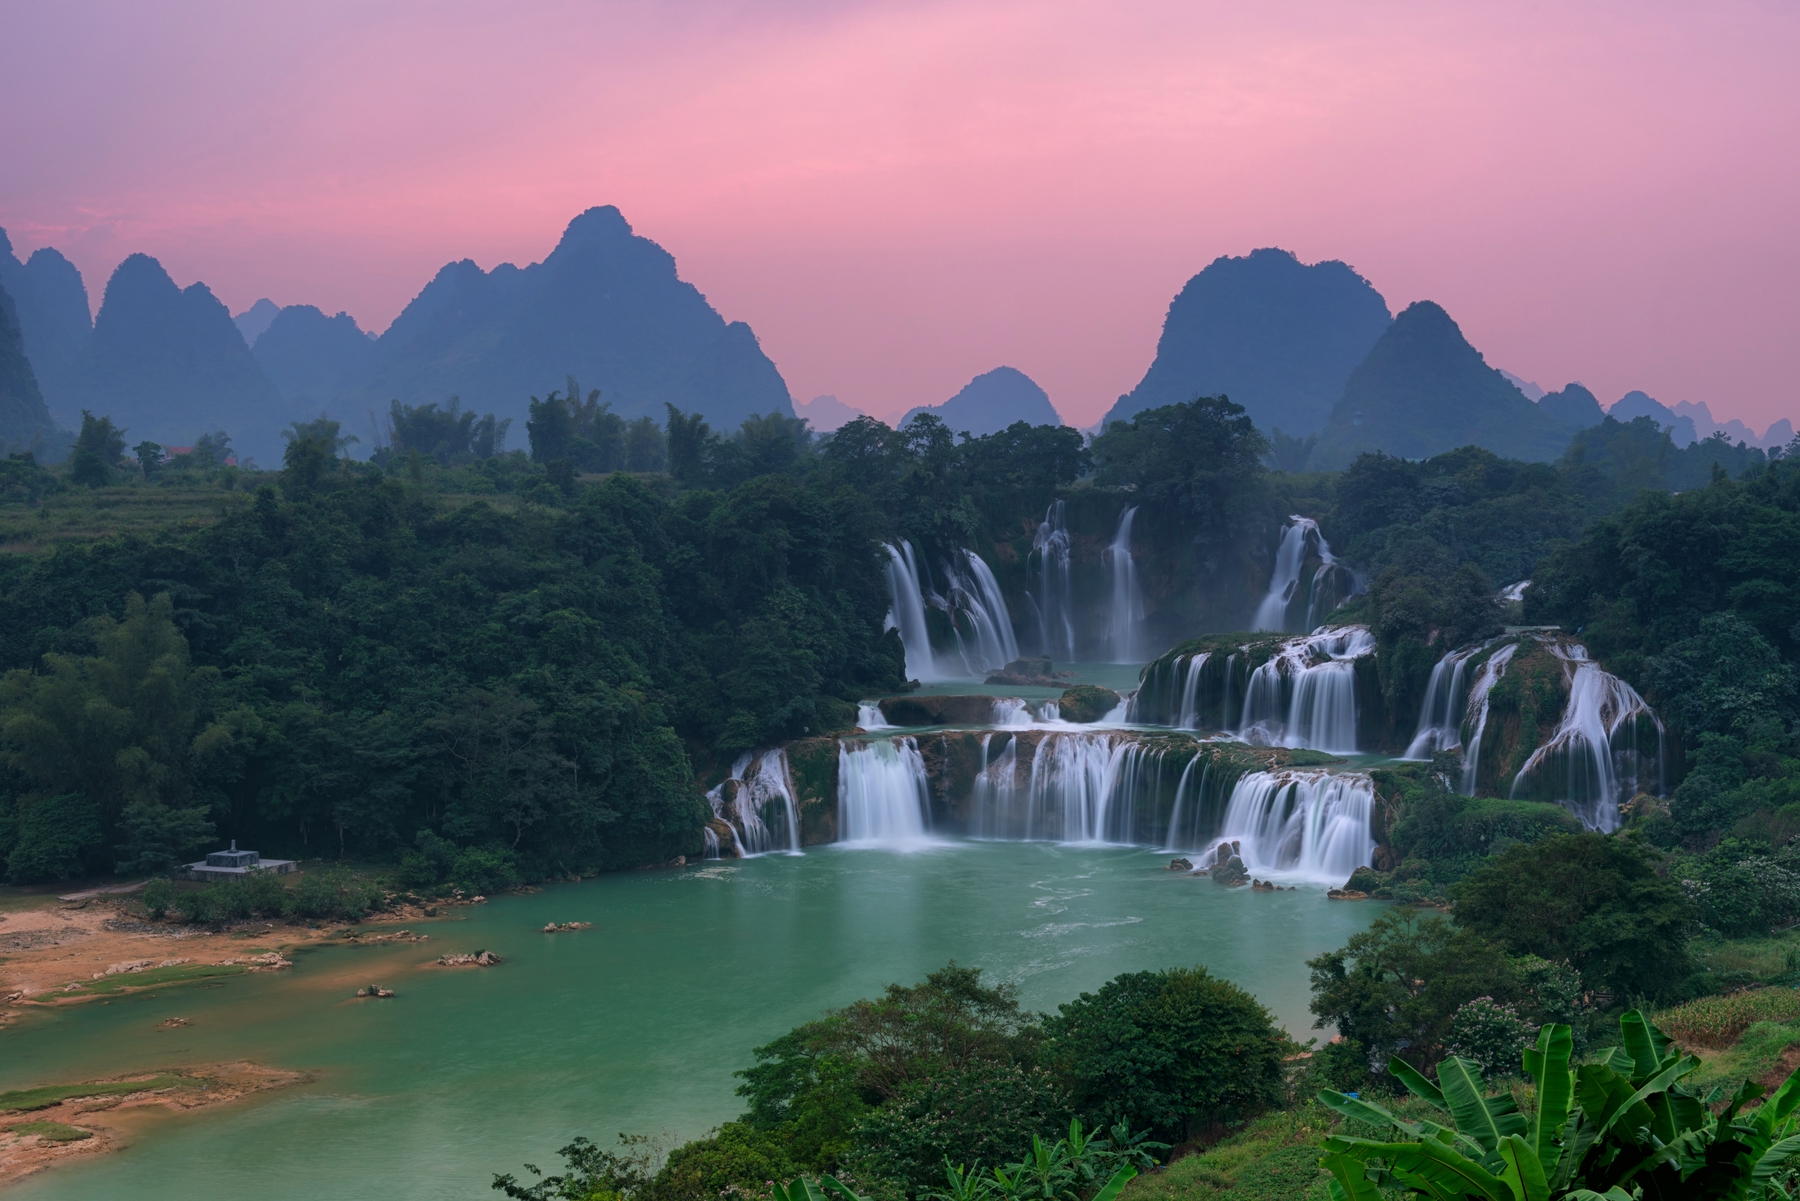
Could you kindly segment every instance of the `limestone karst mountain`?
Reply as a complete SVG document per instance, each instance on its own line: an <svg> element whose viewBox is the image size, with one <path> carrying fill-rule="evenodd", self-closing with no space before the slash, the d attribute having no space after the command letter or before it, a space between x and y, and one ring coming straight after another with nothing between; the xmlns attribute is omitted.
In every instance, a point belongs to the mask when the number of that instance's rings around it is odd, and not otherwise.
<svg viewBox="0 0 1800 1201"><path fill-rule="evenodd" d="M1464 445L1477 444L1503 456L1544 462L1560 456L1578 427L1563 422L1527 398L1471 346L1449 314L1434 302L1420 301L1403 310L1350 376L1309 465L1316 470L1346 465L1358 452L1375 450L1410 459L1426 458Z"/></svg>
<svg viewBox="0 0 1800 1201"><path fill-rule="evenodd" d="M1578 430L1589 428L1600 423L1605 414L1597 399L1592 392L1578 382L1571 382L1562 389L1545 395L1537 401L1540 410L1562 424Z"/></svg>
<svg viewBox="0 0 1800 1201"><path fill-rule="evenodd" d="M1044 390L1022 372L1008 366L1002 366L975 377L954 396L939 405L914 407L902 416L902 426L920 413L931 413L943 421L951 430L979 436L995 433L1019 421L1034 425L1059 425L1063 423Z"/></svg>
<svg viewBox="0 0 1800 1201"><path fill-rule="evenodd" d="M1242 257L1220 257L1190 279L1170 305L1153 363L1135 390L1119 398L1102 423L1128 419L1145 409L1223 393L1244 407L1259 428L1302 436L1324 426L1350 375L1392 320L1383 297L1348 265L1333 260L1306 265L1285 249L1260 249Z"/></svg>
<svg viewBox="0 0 1800 1201"><path fill-rule="evenodd" d="M346 386L354 386L374 351L374 343L347 312L328 317L313 305L293 305L280 309L253 344L251 354L288 403L329 408Z"/></svg>
<svg viewBox="0 0 1800 1201"><path fill-rule="evenodd" d="M863 415L862 411L841 401L835 395L824 394L813 397L810 401L793 401L795 415L807 420L811 429L819 433L831 432Z"/></svg>
<svg viewBox="0 0 1800 1201"><path fill-rule="evenodd" d="M30 363L26 355L15 303L4 286L0 284L0 454L27 451L44 452L57 432L45 405Z"/></svg>
<svg viewBox="0 0 1800 1201"><path fill-rule="evenodd" d="M725 320L695 287L679 278L674 258L654 241L635 235L616 207L591 208L571 221L557 246L543 261L521 268L505 263L485 272L468 259L446 265L378 340L360 382L340 397L349 412L384 406L392 399L419 405L459 395L465 404L524 424L530 395L544 396L571 376L600 391L614 414L665 418L665 404L704 415L714 428L733 428L750 414L793 414L788 388L747 324Z"/></svg>
<svg viewBox="0 0 1800 1201"><path fill-rule="evenodd" d="M283 405L279 392L257 364L225 305L201 282L180 289L156 259L136 253L122 262L110 278L76 390L81 406L111 416L134 443L144 438L167 445L190 444L201 433L223 430L231 434L239 451L251 451L260 462L280 461L279 429L300 413Z"/></svg>
<svg viewBox="0 0 1800 1201"><path fill-rule="evenodd" d="M247 345L254 349L259 338L271 325L283 308L265 297L257 300L248 310L234 315L233 322L237 326Z"/></svg>
<svg viewBox="0 0 1800 1201"><path fill-rule="evenodd" d="M73 428L79 421L79 382L92 333L93 323L87 292L81 274L69 260L53 248L40 248L22 262L17 259L5 231L0 228L0 283L13 298L23 345L47 407L62 425Z"/></svg>

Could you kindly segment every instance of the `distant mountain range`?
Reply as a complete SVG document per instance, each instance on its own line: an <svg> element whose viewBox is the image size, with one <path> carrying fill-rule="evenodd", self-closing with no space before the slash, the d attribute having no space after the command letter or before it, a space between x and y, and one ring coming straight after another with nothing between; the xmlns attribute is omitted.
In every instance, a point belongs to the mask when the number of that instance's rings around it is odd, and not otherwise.
<svg viewBox="0 0 1800 1201"><path fill-rule="evenodd" d="M840 401L835 395L818 395L808 402L793 401L795 415L808 420L810 428L817 433L832 432L865 414L861 410Z"/></svg>
<svg viewBox="0 0 1800 1201"><path fill-rule="evenodd" d="M1020 370L1007 366L1002 366L975 377L954 396L939 405L914 407L903 415L899 424L903 426L919 415L929 413L943 421L951 430L981 436L996 433L1019 421L1034 425L1059 425L1063 423L1044 390Z"/></svg>
<svg viewBox="0 0 1800 1201"><path fill-rule="evenodd" d="M1188 281L1170 305L1153 361L1138 387L1118 399L1101 424L1128 419L1146 409L1222 393L1243 407L1260 428L1296 435L1312 434L1327 423L1350 375L1391 324L1386 300L1344 262L1330 261L1307 265L1285 249L1258 249L1243 257L1219 257Z"/></svg>
<svg viewBox="0 0 1800 1201"><path fill-rule="evenodd" d="M793 413L788 387L746 324L726 322L694 287L678 278L674 258L652 241L636 236L617 208L601 207L579 214L544 261L520 268L504 263L485 273L468 259L444 266L378 340L371 340L346 313L330 317L309 304L280 307L264 299L234 318L203 283L179 289L154 258L133 254L112 275L97 319L90 321L87 291L79 273L59 252L43 248L21 264L0 230L0 284L16 299L22 343L53 419L73 429L83 408L112 416L133 438L180 445L221 429L265 466L279 462L285 425L326 411L354 431L370 411L385 411L392 399L418 405L460 397L464 407L493 412L523 428L530 397L561 389L571 375L598 390L616 415L664 419L664 403L704 415L716 428L732 429L750 414Z"/></svg>
<svg viewBox="0 0 1800 1201"><path fill-rule="evenodd" d="M58 433L43 401L37 380L25 352L16 305L4 286L0 283L0 454L25 451L44 452Z"/></svg>

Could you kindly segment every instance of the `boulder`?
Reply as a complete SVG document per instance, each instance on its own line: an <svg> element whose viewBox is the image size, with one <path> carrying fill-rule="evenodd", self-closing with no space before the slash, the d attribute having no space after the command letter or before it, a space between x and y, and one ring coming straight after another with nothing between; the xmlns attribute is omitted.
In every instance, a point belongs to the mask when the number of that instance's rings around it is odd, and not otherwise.
<svg viewBox="0 0 1800 1201"><path fill-rule="evenodd" d="M1210 877L1215 883L1227 886L1242 886L1249 883L1250 879L1245 865L1240 857L1234 854L1227 860L1212 868Z"/></svg>
<svg viewBox="0 0 1800 1201"><path fill-rule="evenodd" d="M1168 866L1168 870L1176 871L1193 872L1193 865L1191 861L1186 858L1174 858Z"/></svg>
<svg viewBox="0 0 1800 1201"><path fill-rule="evenodd" d="M1066 690L1058 702L1060 716L1067 721L1078 723L1091 723L1099 720L1121 703L1118 692L1096 685L1078 685Z"/></svg>

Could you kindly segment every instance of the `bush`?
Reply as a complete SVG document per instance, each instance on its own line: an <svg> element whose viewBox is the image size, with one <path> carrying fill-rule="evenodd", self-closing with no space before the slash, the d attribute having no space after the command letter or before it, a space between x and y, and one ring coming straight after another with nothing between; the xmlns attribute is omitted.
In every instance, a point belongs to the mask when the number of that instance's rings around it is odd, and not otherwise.
<svg viewBox="0 0 1800 1201"><path fill-rule="evenodd" d="M160 920L168 913L173 897L173 888L169 879L158 877L147 882L143 891L142 899L149 917L154 920Z"/></svg>
<svg viewBox="0 0 1800 1201"><path fill-rule="evenodd" d="M903 1181L915 1192L943 1184L944 1161L986 1168L1011 1163L1028 1155L1034 1134L1051 1141L1068 1126L1072 1111L1069 1093L1049 1073L1040 1068L984 1060L908 1087L896 1100L873 1111L856 1130L851 1166L858 1178Z"/></svg>
<svg viewBox="0 0 1800 1201"><path fill-rule="evenodd" d="M1293 1046L1254 997L1230 982L1211 977L1204 967L1121 974L1094 994L1083 994L1046 1021L1046 1061L1069 1083L1077 1112L1097 1127L1124 1121L1177 1142L1186 1137L1191 1124L1243 1117L1284 1099L1283 1060Z"/></svg>
<svg viewBox="0 0 1800 1201"><path fill-rule="evenodd" d="M1785 988L1770 988L1730 995L1701 998L1657 1015L1656 1026L1685 1045L1714 1048L1728 1047L1751 1025L1761 1021L1791 1023L1800 1018L1800 992Z"/></svg>
<svg viewBox="0 0 1800 1201"><path fill-rule="evenodd" d="M1478 997L1461 1006L1451 1019L1448 1051L1477 1064L1484 1078L1490 1080L1517 1075L1522 1053L1533 1033L1529 1024L1522 1019L1512 1005L1496 1002L1490 997Z"/></svg>
<svg viewBox="0 0 1800 1201"><path fill-rule="evenodd" d="M766 1196L769 1183L788 1179L798 1171L778 1137L738 1121L721 1126L712 1136L685 1144L675 1149L642 1195L649 1201L715 1201L725 1195Z"/></svg>
<svg viewBox="0 0 1800 1201"><path fill-rule="evenodd" d="M303 875L298 888L294 890L293 913L302 918L359 921L381 904L383 892L375 883L348 871L334 868L308 872Z"/></svg>

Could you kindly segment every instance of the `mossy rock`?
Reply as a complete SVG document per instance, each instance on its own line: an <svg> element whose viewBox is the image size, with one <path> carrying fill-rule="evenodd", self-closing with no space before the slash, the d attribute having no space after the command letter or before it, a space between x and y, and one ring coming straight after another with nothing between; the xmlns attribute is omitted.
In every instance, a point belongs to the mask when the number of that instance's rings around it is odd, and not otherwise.
<svg viewBox="0 0 1800 1201"><path fill-rule="evenodd" d="M1121 697L1115 691L1098 685L1078 685L1065 691L1059 701L1059 714L1065 720L1078 723L1091 723L1099 720L1119 705Z"/></svg>

